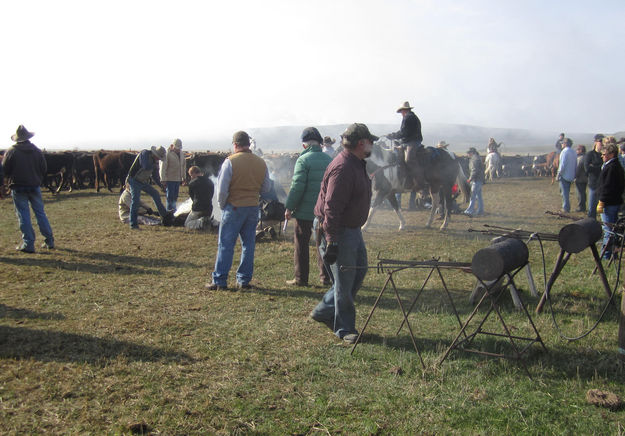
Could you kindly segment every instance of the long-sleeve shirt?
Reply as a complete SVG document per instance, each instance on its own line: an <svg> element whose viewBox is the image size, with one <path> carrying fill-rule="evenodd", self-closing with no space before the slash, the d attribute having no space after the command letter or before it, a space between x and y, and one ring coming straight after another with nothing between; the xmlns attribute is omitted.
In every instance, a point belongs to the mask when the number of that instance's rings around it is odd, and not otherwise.
<svg viewBox="0 0 625 436"><path fill-rule="evenodd" d="M131 177L142 183L149 183L150 178L152 178L156 184L160 184L160 178L158 172L158 167L154 165L151 150L145 149L140 152L135 159L129 170L128 177Z"/></svg>
<svg viewBox="0 0 625 436"><path fill-rule="evenodd" d="M366 162L360 159L348 150L344 150L328 165L322 181L321 187L314 210L315 216L319 217L328 243L338 242L340 227L359 228L366 222L370 205L372 193L371 181L366 171Z"/></svg>
<svg viewBox="0 0 625 436"><path fill-rule="evenodd" d="M212 213L213 208L212 204L212 200L214 192L214 186L211 180L204 176L198 176L189 183L188 187L190 196L192 200L192 211L199 212L205 212L209 217Z"/></svg>
<svg viewBox="0 0 625 436"><path fill-rule="evenodd" d="M24 141L13 145L10 149L6 151L3 159L4 173L7 178L10 182L10 187L33 187L40 186L47 172L47 164L42 152L33 144L29 141Z"/></svg>
<svg viewBox="0 0 625 436"><path fill-rule="evenodd" d="M567 182L571 182L575 179L577 166L577 159L576 152L570 147L564 147L560 154L559 161L558 175Z"/></svg>
<svg viewBox="0 0 625 436"><path fill-rule="evenodd" d="M606 206L623 204L622 197L625 186L625 174L623 169L616 158L614 158L604 164L599 177L599 200L603 202Z"/></svg>
<svg viewBox="0 0 625 436"><path fill-rule="evenodd" d="M253 202L258 206L258 198L260 194L268 193L271 189L273 183L270 177L265 163L261 158L249 152L249 157L245 155L249 159L257 159L264 167L264 178L261 183L256 180L249 180L253 173L251 170L241 174L234 174L232 161L235 156L246 152L238 152L223 161L218 177L217 186L218 203L222 211L229 202L236 206L251 206ZM246 197L255 198L254 200L243 202L246 204L238 204L238 201L233 199L238 198L240 193L247 194ZM257 167L260 168L260 163Z"/></svg>
<svg viewBox="0 0 625 436"><path fill-rule="evenodd" d="M402 143L406 143L415 141L421 143L423 139L421 131L421 123L419 119L414 112L410 111L402 120L401 126L399 131L388 135L391 139L399 139Z"/></svg>
<svg viewBox="0 0 625 436"><path fill-rule="evenodd" d="M599 185L599 176L603 162L600 153L592 150L585 154L584 159L584 167L586 171L588 178L588 187L592 189L597 189Z"/></svg>

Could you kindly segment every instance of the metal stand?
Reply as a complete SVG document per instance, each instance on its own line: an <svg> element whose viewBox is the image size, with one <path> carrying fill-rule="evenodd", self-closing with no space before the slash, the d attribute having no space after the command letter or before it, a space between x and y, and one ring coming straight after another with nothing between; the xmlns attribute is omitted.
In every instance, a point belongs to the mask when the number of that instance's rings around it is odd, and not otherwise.
<svg viewBox="0 0 625 436"><path fill-rule="evenodd" d="M567 252L563 249L561 249L558 256L552 273L546 285L545 291L540 300L536 308L536 313L541 313L544 305L556 280L562 271L572 253ZM595 269L598 273L605 291L610 300L612 296L612 291L607 279L601 260L601 256L599 254L595 244L591 244L590 247L595 263Z"/></svg>
<svg viewBox="0 0 625 436"><path fill-rule="evenodd" d="M527 337L512 335L509 328L504 319L498 306L498 300L504 292L495 292L494 286L503 278L503 284L502 288L513 284L515 275L524 268L526 264L524 264L511 273L504 272L495 282L488 286L485 282L478 278L484 287L484 294L467 319L461 327L460 331L439 362L441 365L448 356L452 350L457 349L468 352L501 358L512 358L518 360L523 366L531 380L531 374L522 359L523 355L529 348L533 344L538 342L546 352L547 350L533 321L521 299L520 301L522 310L525 314L531 326L535 336ZM469 348L472 344L476 336L481 334L486 335L507 338L510 342L513 349L512 355L507 355L503 353L488 352L473 348ZM505 333L506 334L486 331L482 329L488 318L494 311ZM467 330L471 322L478 312L481 306L489 301L490 306L482 319L473 333L467 334ZM524 341L528 344L521 348L518 341Z"/></svg>
<svg viewBox="0 0 625 436"><path fill-rule="evenodd" d="M441 280L445 292L460 326L462 325L459 315L453 302L452 298L442 274L441 269L459 269L470 272L471 263L443 262L437 260L427 261L405 261L389 259L380 259L378 265L379 272L386 272L388 277L380 291L351 351L352 354L360 341L380 301L382 296L390 285L394 292L397 301L402 313L403 319L396 333L398 335L405 324L408 328L412 343L423 367L425 368L425 364L415 340L414 333L408 318L416 303L433 274L436 271ZM428 274L422 285L406 311L396 286L394 278L394 274L407 269L430 269Z"/></svg>

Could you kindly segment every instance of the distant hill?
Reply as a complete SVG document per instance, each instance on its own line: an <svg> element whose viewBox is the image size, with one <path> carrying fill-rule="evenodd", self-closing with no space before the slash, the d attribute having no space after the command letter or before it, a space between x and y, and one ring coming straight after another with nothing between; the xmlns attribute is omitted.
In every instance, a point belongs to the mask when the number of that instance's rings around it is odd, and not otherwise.
<svg viewBox="0 0 625 436"><path fill-rule="evenodd" d="M473 146L480 150L485 150L490 137L494 137L497 142L503 142L503 153L508 154L514 154L539 153L552 151L560 132L535 131L524 129L492 128L468 125L436 123L424 125L422 130L425 146L435 146L441 139L450 144L449 150L463 154L469 147ZM307 126L284 126L272 128L248 128L248 133L255 138L257 145L265 152L299 151L301 144L300 137L301 131ZM335 139L340 140L340 134L346 129L347 123L337 125L317 126L323 136L330 136ZM399 130L399 124L369 124L370 131L378 137ZM594 133L572 133L566 132L575 144L592 145ZM618 138L625 136L625 132L615 134Z"/></svg>
<svg viewBox="0 0 625 436"><path fill-rule="evenodd" d="M428 123L423 126L424 145L435 146L441 139L450 144L450 150L463 155L471 145L481 151L485 150L490 137L494 137L499 142L503 142L503 154L536 154L552 151L560 131L537 131L524 129L498 128L456 124ZM245 129L255 140L264 153L297 152L301 150L301 132L306 126L280 126L268 128L249 128ZM231 147L231 135L217 135L213 137L201 138L182 137L185 151L229 151ZM91 150L106 149L123 149L138 150L157 144L167 146L169 139L147 138L141 141L112 143L105 144L59 147L52 147L48 149L87 149ZM347 124L317 126L322 136L330 136L338 141ZM368 124L372 133L380 136L399 130L400 122L393 124ZM595 132L565 132L576 144L591 145ZM625 136L625 130L614 133L602 133L614 135L619 139Z"/></svg>

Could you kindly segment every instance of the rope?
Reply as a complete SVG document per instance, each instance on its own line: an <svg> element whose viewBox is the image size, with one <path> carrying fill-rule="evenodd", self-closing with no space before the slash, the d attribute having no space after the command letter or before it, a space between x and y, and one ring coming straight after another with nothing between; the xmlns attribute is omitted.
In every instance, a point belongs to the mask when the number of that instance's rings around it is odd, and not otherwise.
<svg viewBox="0 0 625 436"><path fill-rule="evenodd" d="M619 235L615 232L611 232L613 236L620 236L621 242L618 259L616 280L610 297L606 302L599 317L591 328L580 335L572 337L565 335L556 318L550 294L546 294L546 298L549 304L550 311L552 320L558 333L561 338L570 341L575 341L583 338L587 336L596 329L596 328L603 319L611 303L614 299L620 279L620 270L621 266L623 249L625 245L625 238L623 235ZM544 286L546 293L547 283L546 266L544 250L542 241L539 235L535 234L540 245L542 257ZM620 218L619 222L623 220Z"/></svg>

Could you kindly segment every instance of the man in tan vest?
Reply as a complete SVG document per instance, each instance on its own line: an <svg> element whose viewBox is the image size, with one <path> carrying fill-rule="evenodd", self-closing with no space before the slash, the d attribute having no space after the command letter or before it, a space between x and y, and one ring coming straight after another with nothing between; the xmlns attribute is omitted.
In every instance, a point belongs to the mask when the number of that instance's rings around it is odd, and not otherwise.
<svg viewBox="0 0 625 436"><path fill-rule="evenodd" d="M206 285L207 289L212 290L227 289L227 277L233 261L234 248L237 238L241 235L242 250L240 264L236 272L237 288L245 289L250 287L249 283L252 278L255 246L255 232L259 217L259 194L269 192L273 183L269 176L268 170L264 160L251 152L249 135L243 131L238 131L233 136L233 152L223 163L219 173L217 185L218 203L223 212L219 230L217 258L215 264L215 269L212 274L212 282Z"/></svg>

